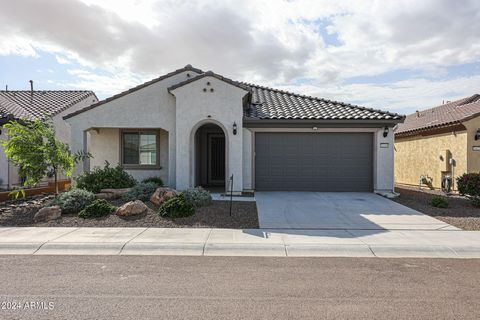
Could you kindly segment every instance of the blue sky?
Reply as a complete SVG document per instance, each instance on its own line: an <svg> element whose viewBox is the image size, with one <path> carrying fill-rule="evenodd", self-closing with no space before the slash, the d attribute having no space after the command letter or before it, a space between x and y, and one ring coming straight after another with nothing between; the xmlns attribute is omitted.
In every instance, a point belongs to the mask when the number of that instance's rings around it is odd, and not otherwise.
<svg viewBox="0 0 480 320"><path fill-rule="evenodd" d="M137 0L117 2L113 0L77 0L53 1L18 0L5 3L0 14L2 38L0 42L0 89L21 90L30 89L28 80L33 79L36 89L87 89L95 91L101 99L190 63L204 70L212 70L231 78L280 88L306 94L404 113L441 104L443 100L452 100L480 92L480 5L477 1L461 0L457 2L438 0L412 1L356 1L336 2L319 0L263 1L246 0L242 2L242 10L238 10L238 3L228 0L221 3L210 1Z"/></svg>

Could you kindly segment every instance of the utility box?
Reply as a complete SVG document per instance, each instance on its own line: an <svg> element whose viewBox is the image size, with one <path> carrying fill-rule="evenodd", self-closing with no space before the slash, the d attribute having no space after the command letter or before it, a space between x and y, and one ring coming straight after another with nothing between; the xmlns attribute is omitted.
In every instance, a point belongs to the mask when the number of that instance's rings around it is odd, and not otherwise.
<svg viewBox="0 0 480 320"><path fill-rule="evenodd" d="M444 153L444 163L442 169L442 171L447 172L451 172L452 170L452 160L451 162L452 157L452 153L447 148Z"/></svg>

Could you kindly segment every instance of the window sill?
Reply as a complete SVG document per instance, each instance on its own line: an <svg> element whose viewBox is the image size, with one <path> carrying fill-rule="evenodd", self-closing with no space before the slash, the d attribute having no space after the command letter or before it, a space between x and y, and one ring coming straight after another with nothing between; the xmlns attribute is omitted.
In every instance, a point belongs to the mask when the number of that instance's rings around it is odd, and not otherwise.
<svg viewBox="0 0 480 320"><path fill-rule="evenodd" d="M122 165L122 167L126 170L161 170L162 168L162 166L158 166L140 165Z"/></svg>

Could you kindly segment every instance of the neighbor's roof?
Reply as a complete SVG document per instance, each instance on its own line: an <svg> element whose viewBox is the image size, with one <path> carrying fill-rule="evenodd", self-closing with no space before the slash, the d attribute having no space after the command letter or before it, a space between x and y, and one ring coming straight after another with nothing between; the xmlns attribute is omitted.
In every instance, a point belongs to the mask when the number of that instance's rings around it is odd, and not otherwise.
<svg viewBox="0 0 480 320"><path fill-rule="evenodd" d="M12 91L0 91L0 117L3 118L9 117L17 119L35 120L53 116L86 99L91 99L92 104L98 100L93 91L75 91L71 90L53 91Z"/></svg>
<svg viewBox="0 0 480 320"><path fill-rule="evenodd" d="M446 103L436 107L421 111L416 112L407 116L404 123L399 124L394 133L398 136L402 136L413 135L418 133L449 126L458 125L465 121L480 115L480 94L474 94L472 96Z"/></svg>
<svg viewBox="0 0 480 320"><path fill-rule="evenodd" d="M147 82L131 89L101 101L88 107L65 116L64 119L72 117L147 86L181 72L190 70L200 74L196 76L179 83L168 88L170 92L177 88L206 77L211 76L247 91L249 95L248 103L245 108L244 113L244 117L246 121L265 120L374 120L399 122L403 120L404 116L395 113L362 107L341 102L303 95L252 84L235 81L209 71L205 72L188 65L183 68Z"/></svg>

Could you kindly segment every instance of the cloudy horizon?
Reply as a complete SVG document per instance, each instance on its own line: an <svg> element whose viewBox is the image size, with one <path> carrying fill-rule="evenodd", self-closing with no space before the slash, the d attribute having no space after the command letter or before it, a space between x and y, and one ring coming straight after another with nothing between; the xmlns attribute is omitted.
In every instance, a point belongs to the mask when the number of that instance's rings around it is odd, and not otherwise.
<svg viewBox="0 0 480 320"><path fill-rule="evenodd" d="M133 0L120 2L113 0L27 0L3 1L0 16L0 86L15 90L29 89L28 79L34 80L36 89L86 89L95 91L100 98L105 98L189 64L206 71L210 70L233 79L330 99L406 114L480 92L480 2L471 0L450 1L444 0L406 1L336 1L303 0L283 1L213 1Z"/></svg>

